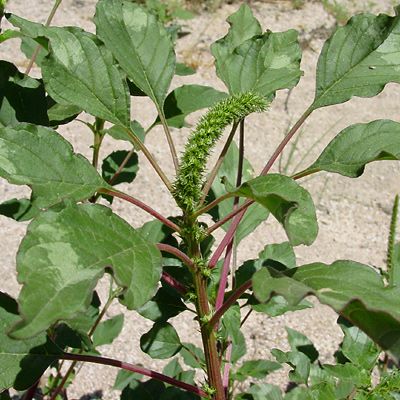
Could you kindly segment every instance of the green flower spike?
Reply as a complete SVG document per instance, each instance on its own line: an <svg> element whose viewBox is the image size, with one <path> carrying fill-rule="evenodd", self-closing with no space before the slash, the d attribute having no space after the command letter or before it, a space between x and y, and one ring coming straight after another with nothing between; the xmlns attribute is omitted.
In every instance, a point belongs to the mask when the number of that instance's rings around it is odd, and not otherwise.
<svg viewBox="0 0 400 400"><path fill-rule="evenodd" d="M232 96L219 102L206 113L201 119L195 129L190 135L180 162L179 172L174 183L174 197L179 207L186 213L193 213L201 198L204 179L204 174L208 157L212 149L222 134L225 127L236 121L238 122L253 112L261 112L266 110L268 104L265 98L257 94L250 92L244 93Z"/></svg>

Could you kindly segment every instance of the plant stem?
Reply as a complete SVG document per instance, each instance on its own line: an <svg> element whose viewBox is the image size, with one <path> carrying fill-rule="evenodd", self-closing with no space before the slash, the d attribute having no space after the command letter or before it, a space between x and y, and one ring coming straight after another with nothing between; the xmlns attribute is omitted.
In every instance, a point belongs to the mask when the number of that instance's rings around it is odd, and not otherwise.
<svg viewBox="0 0 400 400"><path fill-rule="evenodd" d="M120 198L131 203L145 211L163 223L174 231L180 234L180 229L178 225L169 220L148 205L133 197L129 195L114 189L108 189L102 188L97 192Z"/></svg>
<svg viewBox="0 0 400 400"><path fill-rule="evenodd" d="M87 355L77 354L65 353L59 357L62 359L69 360L79 362L87 362L111 366L137 373L150 377L150 378L158 380L196 394L201 397L207 398L208 396L203 390L197 387L175 379L160 373L148 369L140 366L131 364L117 360L105 357Z"/></svg>
<svg viewBox="0 0 400 400"><path fill-rule="evenodd" d="M141 150L152 166L155 171L163 182L169 191L172 193L173 189L171 183L163 171L160 166L149 151L145 145L135 134L130 128L124 127L125 130L132 140L135 145Z"/></svg>
<svg viewBox="0 0 400 400"><path fill-rule="evenodd" d="M105 305L88 333L88 336L91 337L94 333L105 314L108 309L111 305L113 301L118 294L118 290L110 295ZM60 383L51 395L50 400L55 400L59 393L61 392L78 362L80 360L74 360L69 367L65 374ZM80 349L80 354L82 351Z"/></svg>
<svg viewBox="0 0 400 400"><path fill-rule="evenodd" d="M51 26L50 25L58 9L62 2L62 0L55 0L54 4L52 8L45 24L45 27ZM41 44L38 44L33 53L30 60L25 72L26 76L27 75L29 74L38 55L41 48Z"/></svg>
<svg viewBox="0 0 400 400"><path fill-rule="evenodd" d="M193 217L195 217L196 218L212 209L213 208L223 201L233 196L232 195L231 193L227 193L219 197L202 208L193 213Z"/></svg>
<svg viewBox="0 0 400 400"><path fill-rule="evenodd" d="M207 291L207 282L199 270L194 273L196 294L197 295L196 308L199 320L203 346L207 370L207 373L209 384L215 391L213 398L215 400L225 400L224 389L221 374L220 362L217 347L217 343L214 329L209 329L207 323L204 323L204 319L208 317L210 313Z"/></svg>
<svg viewBox="0 0 400 400"><path fill-rule="evenodd" d="M174 255L178 258L191 269L193 269L194 268L194 264L192 260L184 253L177 248L173 246L161 243L158 243L157 246L160 251L163 251Z"/></svg>
<svg viewBox="0 0 400 400"><path fill-rule="evenodd" d="M291 129L278 146L269 160L263 169L260 175L266 175L269 171L280 154L302 125L312 112L313 110L312 106L310 106Z"/></svg>
<svg viewBox="0 0 400 400"><path fill-rule="evenodd" d="M222 163L231 143L236 132L238 124L238 122L235 122L232 127L231 131L223 148L220 154L216 163L211 171L205 184L203 188L203 195L199 203L199 205L205 204L204 203L214 180Z"/></svg>
<svg viewBox="0 0 400 400"><path fill-rule="evenodd" d="M22 400L33 400L37 390L38 386L40 382L40 379L38 379L24 394L22 398Z"/></svg>
<svg viewBox="0 0 400 400"><path fill-rule="evenodd" d="M223 225L231 219L240 213L244 210L246 210L250 205L254 203L254 200L246 200L243 204L235 209L213 225L207 229L207 233L208 235Z"/></svg>
<svg viewBox="0 0 400 400"><path fill-rule="evenodd" d="M214 268L227 245L233 237L239 224L241 220L245 214L248 207L251 203L248 201L241 206L241 210L236 216L227 232L214 253L210 260L209 267ZM269 160L262 171L260 175L266 175L269 171L278 157L292 137L293 137L298 130L312 112L313 110L311 105L304 113L288 133L282 141L278 146ZM208 229L207 233L211 233L216 227L214 225L212 230Z"/></svg>
<svg viewBox="0 0 400 400"><path fill-rule="evenodd" d="M92 164L95 169L99 168L98 167L99 155L100 149L104 135L102 131L104 127L105 121L105 120L96 117L95 123L93 126L94 141L93 148L93 153Z"/></svg>
<svg viewBox="0 0 400 400"><path fill-rule="evenodd" d="M178 173L179 165L178 158L175 145L174 144L170 130L163 111L157 107L158 109L160 120L164 129L164 130L170 150L172 157L175 170L176 174Z"/></svg>
<svg viewBox="0 0 400 400"><path fill-rule="evenodd" d="M318 172L320 172L320 169L315 168L313 169L307 169L299 172L292 175L291 178L295 180L303 178Z"/></svg>
<svg viewBox="0 0 400 400"><path fill-rule="evenodd" d="M223 315L241 296L245 291L251 288L252 284L252 280L250 279L244 283L231 294L231 295L224 303L214 314L208 323L209 329L213 329L219 321L220 319Z"/></svg>
<svg viewBox="0 0 400 400"><path fill-rule="evenodd" d="M185 296L187 293L187 288L180 282L169 274L165 272L163 272L162 275L162 280L168 284L170 286L176 290L183 296Z"/></svg>

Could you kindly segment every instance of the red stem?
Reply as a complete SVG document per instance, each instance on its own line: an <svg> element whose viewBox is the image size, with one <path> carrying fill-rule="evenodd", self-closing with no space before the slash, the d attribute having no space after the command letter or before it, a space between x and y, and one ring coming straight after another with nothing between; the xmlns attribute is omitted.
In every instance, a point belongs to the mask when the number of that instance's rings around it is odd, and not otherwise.
<svg viewBox="0 0 400 400"><path fill-rule="evenodd" d="M180 227L174 223L166 218L148 205L137 199L129 195L122 192L112 190L103 188L98 191L101 193L120 198L131 203L145 211L166 225L176 232L180 233Z"/></svg>
<svg viewBox="0 0 400 400"><path fill-rule="evenodd" d="M157 243L157 245L156 245L160 251L166 252L176 256L178 258L190 268L194 268L193 262L187 255L175 247L170 245L161 243Z"/></svg>
<svg viewBox="0 0 400 400"><path fill-rule="evenodd" d="M162 280L168 284L170 286L179 292L183 296L187 294L187 289L184 285L169 274L165 272L163 272L162 275Z"/></svg>
<svg viewBox="0 0 400 400"><path fill-rule="evenodd" d="M244 283L231 294L231 295L225 302L214 314L210 320L208 324L211 330L218 322L223 315L240 297L245 291L251 288L252 284L252 280L250 279Z"/></svg>
<svg viewBox="0 0 400 400"><path fill-rule="evenodd" d="M65 353L59 358L62 359L74 361L88 362L111 366L137 373L147 376L156 380L158 380L196 394L203 398L207 398L208 396L204 391L197 387L175 379L165 375L149 369L136 365L131 364L117 360L105 357L87 355L77 354Z"/></svg>

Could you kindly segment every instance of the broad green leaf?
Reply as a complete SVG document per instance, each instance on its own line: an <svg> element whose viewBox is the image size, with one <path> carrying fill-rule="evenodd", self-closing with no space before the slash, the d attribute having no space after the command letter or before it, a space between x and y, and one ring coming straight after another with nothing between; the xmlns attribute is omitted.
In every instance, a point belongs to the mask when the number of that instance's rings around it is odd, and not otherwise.
<svg viewBox="0 0 400 400"><path fill-rule="evenodd" d="M211 47L212 53L216 60L217 69L218 69L218 65L225 64L227 59L234 51L237 47L252 37L262 35L262 29L258 21L254 16L250 7L246 4L242 4L238 11L228 17L227 21L230 26L228 33L225 37L215 42Z"/></svg>
<svg viewBox="0 0 400 400"><path fill-rule="evenodd" d="M89 198L100 188L107 187L107 183L100 177L89 161L82 156L74 153L71 145L55 131L49 128L25 124L21 124L13 128L0 128L0 176L6 179L11 183L19 185L29 185L32 189L33 206L41 208L49 207L66 199L70 199L74 201L79 201Z"/></svg>
<svg viewBox="0 0 400 400"><path fill-rule="evenodd" d="M213 106L217 102L227 97L227 94L208 86L196 85L183 85L173 90L166 98L164 106L164 112L168 125L178 128L185 126L185 118L192 112ZM157 119L155 123L159 123L160 119Z"/></svg>
<svg viewBox="0 0 400 400"><path fill-rule="evenodd" d="M28 388L37 381L50 364L56 359L49 354L46 354L46 334L41 334L30 339L22 341L10 338L7 333L11 326L19 319L17 302L4 293L0 292L0 391L13 387L19 390L24 390Z"/></svg>
<svg viewBox="0 0 400 400"><path fill-rule="evenodd" d="M290 242L294 246L302 244L311 245L316 238L318 230L314 204L310 195L307 191L290 178L279 174L268 174L246 182L233 192L232 195L249 198L266 207L283 226Z"/></svg>
<svg viewBox="0 0 400 400"><path fill-rule="evenodd" d="M115 139L118 140L128 141L132 143L137 151L141 150L137 146L132 140L132 138L127 132L126 128L118 125L115 125L111 127L102 131L108 134ZM130 122L130 130L138 137L140 141L144 142L146 133L144 129L137 120L135 120Z"/></svg>
<svg viewBox="0 0 400 400"><path fill-rule="evenodd" d="M182 347L180 351L180 354L185 364L193 368L199 368L197 369L205 368L206 362L205 363L205 358L203 350L191 343L182 343Z"/></svg>
<svg viewBox="0 0 400 400"><path fill-rule="evenodd" d="M47 115L47 107L46 94L43 85L41 81L30 77L22 73L12 64L6 61L0 60L0 126L13 126L21 122L27 122L42 125L49 125L49 119Z"/></svg>
<svg viewBox="0 0 400 400"><path fill-rule="evenodd" d="M358 367L370 371L375 367L377 360L380 354L380 350L370 338L356 326L352 326L348 324L340 323L341 328L344 333L344 338L340 348L341 353L353 364Z"/></svg>
<svg viewBox="0 0 400 400"><path fill-rule="evenodd" d="M283 295L291 304L296 304L309 293L315 295L321 303L328 305L354 325L360 328L380 346L391 354L394 359L400 360L400 289L396 287L385 287L381 275L368 266L351 261L338 261L328 266L322 263L316 263L289 270L285 273L280 272L272 269L264 268L253 275L253 287L256 297L261 301L267 301L273 293Z"/></svg>
<svg viewBox="0 0 400 400"><path fill-rule="evenodd" d="M226 186L234 187L236 184L237 171L239 159L239 151L237 145L232 142L219 169L211 189L211 197L209 201L226 193ZM236 244L239 244L241 240L249 234L259 225L268 218L269 214L268 210L264 207L258 204L251 205L241 221L235 235ZM216 222L232 211L233 207L233 199L227 199L209 212ZM254 176L254 171L248 160L244 158L243 163L243 181L252 179ZM229 229L230 222L221 227L225 230ZM243 200L239 200L239 205L243 203Z"/></svg>
<svg viewBox="0 0 400 400"><path fill-rule="evenodd" d="M151 357L157 359L165 359L173 356L178 353L182 346L178 335L174 327L167 322L161 322L159 323L155 323L149 332L145 333L140 339L140 346L143 352L147 353Z"/></svg>
<svg viewBox="0 0 400 400"><path fill-rule="evenodd" d="M293 368L289 373L289 380L298 384L306 384L310 373L311 363L309 357L305 354L296 350L294 351L284 352L278 349L272 349L271 354L275 356L276 360L280 363L286 363Z"/></svg>
<svg viewBox="0 0 400 400"><path fill-rule="evenodd" d="M246 341L244 336L240 328L241 319L241 315L239 305L235 304L228 309L223 316L221 320L221 334L227 343L232 343L231 363L235 363L242 357L246 354Z"/></svg>
<svg viewBox="0 0 400 400"><path fill-rule="evenodd" d="M130 116L130 98L125 78L114 62L110 51L97 41L95 37L83 31L52 27L46 30L51 46L50 56L42 62L42 74L46 89L54 100L63 105L74 105L95 116L123 126L129 126Z"/></svg>
<svg viewBox="0 0 400 400"><path fill-rule="evenodd" d="M139 381L139 379L133 379L123 390L121 395L120 400L130 400L134 399L147 400L159 400L161 395L161 394L165 392L165 387L164 383L154 379L151 379L144 382Z"/></svg>
<svg viewBox="0 0 400 400"><path fill-rule="evenodd" d="M163 374L174 378L182 382L184 382L190 384L195 385L194 378L195 374L195 370L183 370L182 366L180 365L177 357L173 359L163 368ZM182 391L181 389L178 389L178 393Z"/></svg>
<svg viewBox="0 0 400 400"><path fill-rule="evenodd" d="M266 360L251 360L249 361L245 361L238 369L233 375L233 379L237 381L242 382L246 380L250 377L257 379L261 379L265 378L268 374L277 370L281 368L281 364L272 361Z"/></svg>
<svg viewBox="0 0 400 400"><path fill-rule="evenodd" d="M312 109L345 102L354 96L363 97L372 97L381 92L386 84L390 82L400 83L400 77L398 71L400 67L400 44L398 37L400 30L400 16L390 17L384 14L376 16L371 14L360 14L351 18L347 25L339 28L325 44L319 59L317 68L316 91Z"/></svg>
<svg viewBox="0 0 400 400"><path fill-rule="evenodd" d="M10 39L16 38L20 38L22 36L21 33L15 30L9 29L8 29L1 33L0 34L0 44Z"/></svg>
<svg viewBox="0 0 400 400"><path fill-rule="evenodd" d="M298 39L298 33L294 30L288 30L290 31L274 33L269 31L259 36L255 36L235 48L232 53L225 58L222 62L216 56L216 66L218 75L228 88L230 93L240 93L250 91L256 92L272 100L277 90L294 87L298 82L302 74L300 69L301 51Z"/></svg>
<svg viewBox="0 0 400 400"><path fill-rule="evenodd" d="M173 76L175 71L175 55L172 43L164 27L157 21L155 16L149 13L143 8L131 2L124 2L120 0L100 0L97 5L95 20L98 36L112 52L121 67L135 84L154 101L158 108L162 110L164 101Z"/></svg>
<svg viewBox="0 0 400 400"><path fill-rule="evenodd" d="M157 292L155 296L152 299L137 310L140 315L155 322L162 322L166 321L171 318L178 315L187 309L185 305L182 301L181 296L173 289L167 286L162 286Z"/></svg>
<svg viewBox="0 0 400 400"><path fill-rule="evenodd" d="M114 339L118 337L122 330L124 321L124 314L119 314L105 321L102 321L96 328L93 335L93 343L94 347L113 343Z"/></svg>
<svg viewBox="0 0 400 400"><path fill-rule="evenodd" d="M292 351L297 351L302 353L306 355L310 360L310 362L315 362L318 358L319 354L312 342L303 334L293 329L286 327L288 337L288 341Z"/></svg>
<svg viewBox="0 0 400 400"><path fill-rule="evenodd" d="M31 59L34 53L38 47L38 42L30 37L24 36L21 39L21 45L20 47L22 52L23 52L27 59ZM40 67L41 67L42 63L44 59L48 54L48 49L42 46L40 46L40 47L35 58L35 64Z"/></svg>
<svg viewBox="0 0 400 400"><path fill-rule="evenodd" d="M132 154L121 170L120 171L120 167L127 156L128 156L129 152L125 150L116 151L107 156L103 161L102 166L102 175L105 181L114 186L123 183L131 183L135 178L139 169L138 161L138 157L136 153Z"/></svg>
<svg viewBox="0 0 400 400"><path fill-rule="evenodd" d="M292 246L287 242L282 243L277 243L266 245L262 251L258 255L258 259L245 261L236 271L235 278L236 287L240 286L252 277L254 273L264 267L272 267L277 269L296 268L296 257Z"/></svg>
<svg viewBox="0 0 400 400"><path fill-rule="evenodd" d="M277 386L265 383L261 384L255 385L253 383L250 387L246 392L239 395L235 397L235 400L281 400L283 399L280 388Z"/></svg>
<svg viewBox="0 0 400 400"><path fill-rule="evenodd" d="M0 215L8 217L17 221L26 221L31 219L35 217L41 210L32 204L31 200L27 199L11 199L0 204Z"/></svg>
<svg viewBox="0 0 400 400"><path fill-rule="evenodd" d="M175 74L179 76L185 76L192 75L196 73L196 70L189 66L185 64L181 63L176 63Z"/></svg>
<svg viewBox="0 0 400 400"><path fill-rule="evenodd" d="M114 383L113 388L115 390L122 390L130 384L131 382L139 380L143 377L143 375L125 370L120 369L118 373Z"/></svg>
<svg viewBox="0 0 400 400"><path fill-rule="evenodd" d="M48 108L47 113L49 120L50 126L56 126L68 123L75 119L82 111L79 107L72 105L63 105L55 102L51 97L47 97Z"/></svg>
<svg viewBox="0 0 400 400"><path fill-rule="evenodd" d="M41 214L29 225L27 233L20 246L17 258L18 281L23 285L19 298L20 311L22 319L14 329L12 335L20 339L32 336L46 329L59 320L67 321L85 311L89 306L94 288L105 269L111 268L117 284L125 289L119 300L129 309L137 309L152 297L156 289L161 273L161 257L156 247L145 240L128 224L109 209L98 205L86 204L84 205L70 205L59 212L49 211Z"/></svg>
<svg viewBox="0 0 400 400"><path fill-rule="evenodd" d="M249 303L254 311L259 312L266 314L271 317L276 317L284 314L290 312L312 308L313 304L308 301L304 299L296 305L290 304L288 302L283 296L279 296L275 295L266 303L260 303L252 296Z"/></svg>
<svg viewBox="0 0 400 400"><path fill-rule="evenodd" d="M400 160L400 123L388 120L377 120L364 124L356 124L346 128L342 131L331 141L318 158L306 171L313 172L321 170L338 173L342 175L354 178L360 176L364 171L365 165L373 161L386 160Z"/></svg>

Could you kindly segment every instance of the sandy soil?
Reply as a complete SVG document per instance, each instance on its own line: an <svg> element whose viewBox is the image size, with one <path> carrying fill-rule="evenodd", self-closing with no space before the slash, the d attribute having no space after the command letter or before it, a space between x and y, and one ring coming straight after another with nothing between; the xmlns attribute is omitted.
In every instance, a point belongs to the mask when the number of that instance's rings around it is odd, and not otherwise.
<svg viewBox="0 0 400 400"><path fill-rule="evenodd" d="M299 265L314 261L332 262L337 259L351 259L376 266L384 266L391 206L398 187L399 166L394 161L369 165L364 175L356 181L331 174L320 175L303 184L313 194L317 207L320 230L318 239L312 246L295 248ZM308 0L301 10L290 9L288 1L253 1L252 6L263 27L277 32L291 28L299 30L304 50L302 66L305 74L287 102L287 91L280 92L268 113L250 118L248 122L246 155L256 170L260 170L287 129L313 100L316 62L323 43L335 22L332 16L327 14L318 2ZM346 104L317 110L307 122L289 170L301 161L300 168L307 166L334 135L350 124L382 118L398 119L398 105L400 101L400 92L395 85L388 85L384 92L372 99L354 99ZM326 307L316 305L314 309L287 315L271 320L262 315L253 314L244 328L249 337L248 358L268 357L271 347L287 348L285 326L302 331L315 343L323 359L329 360L340 338L340 332L335 323L336 315ZM194 77L176 78L172 86L195 82L223 89L222 83L216 78L208 48L211 43L225 34L228 26L224 21L238 6L226 5L211 15L205 14L185 23L189 35L178 42L178 58L197 67L199 73ZM154 368L165 363L154 361L141 352L138 346L139 337L152 325L133 312L128 312L122 335L112 345L104 347L104 354ZM0 226L3 232L1 246L2 262L0 272L3 277L1 289L16 297L19 289L15 276L15 254L27 225L0 217ZM72 399L97 391L106 399L118 398L118 394L110 389L117 371L97 366L84 366L70 390ZM167 214L178 211L144 159L139 174L133 185L125 188L127 192L138 194L141 200L150 202L158 210ZM65 0L54 20L55 25L75 24L93 32L92 17L96 0ZM255 257L266 244L286 240L283 232L271 219L256 230L251 238L244 241L239 250L238 262ZM8 10L37 21L44 21L52 5L51 0L10 0ZM77 122L59 131L71 141L78 152L90 157L91 133ZM169 156L165 157L166 144L160 130L154 130L147 138L148 146L172 177L172 167ZM18 41L10 41L0 47L1 58L15 62L21 69L28 63L20 52ZM114 210L136 227L147 221L147 216L131 207L116 201ZM190 341L197 328L190 315L176 318L176 327L183 341ZM132 115L139 114L144 125L152 121L154 110L148 102L134 100ZM12 186L3 180L0 183L0 201L30 193L26 188ZM107 155L113 149L124 149L124 144L110 140L105 142L102 154ZM391 0L377 0L372 11L389 12ZM365 6L363 0L341 1L346 7L361 11ZM188 131L173 130L174 138L181 150ZM269 377L269 381L284 382L283 373ZM122 310L116 304L107 314L114 315ZM200 114L195 114L189 120L194 123ZM309 155L302 161L302 154L309 149ZM105 285L100 284L100 292L104 292ZM154 204L154 197L160 202Z"/></svg>

